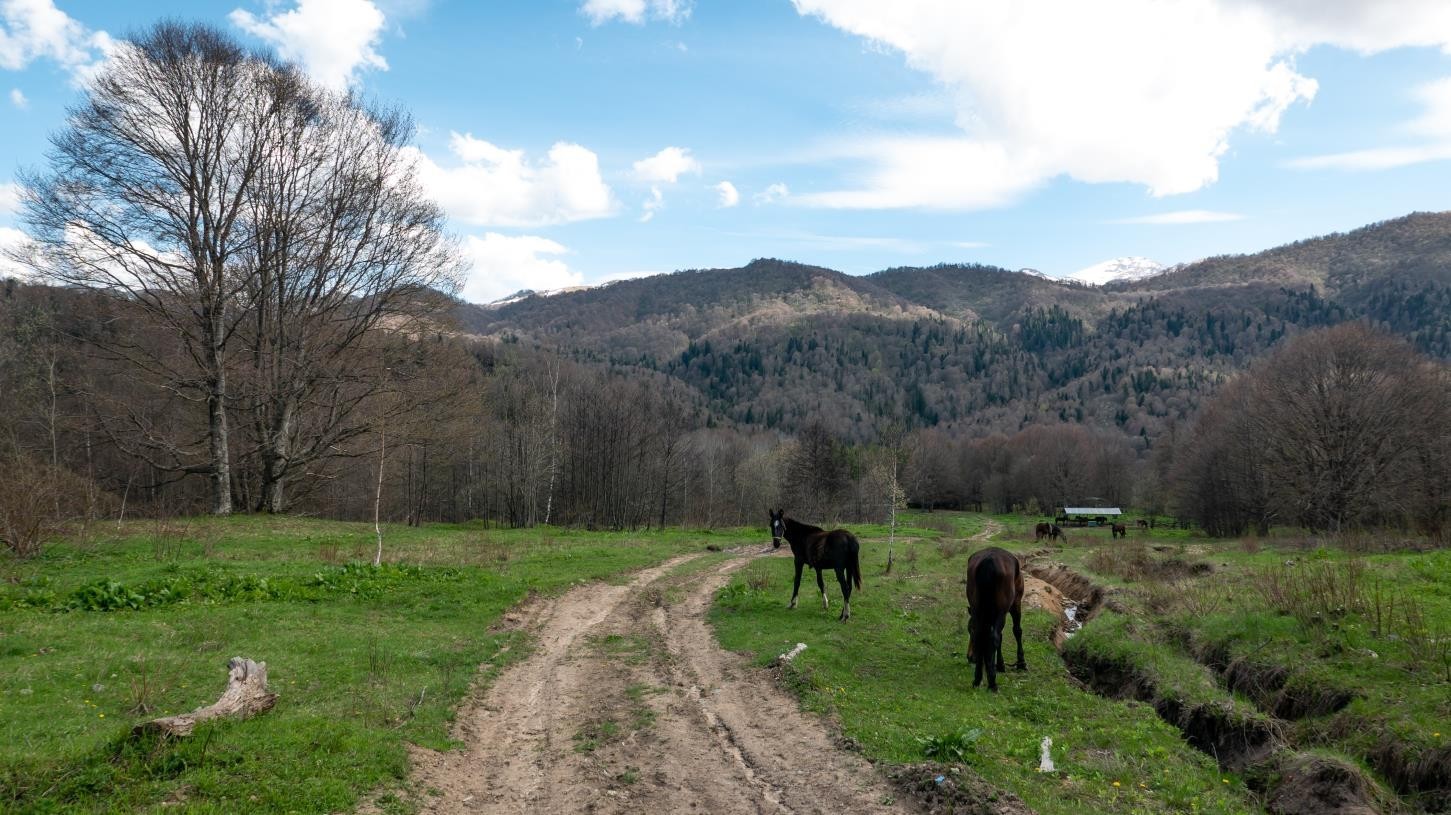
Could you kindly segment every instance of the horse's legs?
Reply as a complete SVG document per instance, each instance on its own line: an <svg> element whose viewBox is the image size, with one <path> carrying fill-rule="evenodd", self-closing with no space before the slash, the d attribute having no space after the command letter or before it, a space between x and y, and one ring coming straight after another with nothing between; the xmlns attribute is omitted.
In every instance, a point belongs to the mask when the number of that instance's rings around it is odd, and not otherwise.
<svg viewBox="0 0 1451 815"><path fill-rule="evenodd" d="M978 647L979 643L972 642L972 629L970 622L969 627L969 658L973 665L974 669L974 674L973 687L980 687L983 678L984 666L985 661L982 652L982 648Z"/></svg>
<svg viewBox="0 0 1451 815"><path fill-rule="evenodd" d="M823 604L823 610L826 610L829 606L827 595L825 591L824 581L822 569L816 566L816 573L817 581Z"/></svg>
<svg viewBox="0 0 1451 815"><path fill-rule="evenodd" d="M797 602L804 564L802 560L798 558L795 562L795 571L793 593L788 608L793 609L797 606Z"/></svg>
<svg viewBox="0 0 1451 815"><path fill-rule="evenodd" d="M989 620L988 625L989 642L987 648L981 656L982 662L985 663L989 690L994 692L998 691L997 682L997 673L1002 670L1001 663L1001 620Z"/></svg>
<svg viewBox="0 0 1451 815"><path fill-rule="evenodd" d="M844 568L839 566L835 568L836 575L843 597L843 609L838 620L845 621L850 618L850 608L851 584L850 580L847 576Z"/></svg>
<svg viewBox="0 0 1451 815"><path fill-rule="evenodd" d="M1022 639L1021 614L1021 603L1017 602L1011 608L1011 612L1013 623L1013 632L1015 636L1017 644L1017 661L1014 667L1019 670L1026 670Z"/></svg>
<svg viewBox="0 0 1451 815"><path fill-rule="evenodd" d="M1007 614L1003 612L998 618L994 627L996 647L995 651L996 657L996 670L999 672L1006 672L1006 665L1002 654L1003 634L1003 630L1005 626Z"/></svg>

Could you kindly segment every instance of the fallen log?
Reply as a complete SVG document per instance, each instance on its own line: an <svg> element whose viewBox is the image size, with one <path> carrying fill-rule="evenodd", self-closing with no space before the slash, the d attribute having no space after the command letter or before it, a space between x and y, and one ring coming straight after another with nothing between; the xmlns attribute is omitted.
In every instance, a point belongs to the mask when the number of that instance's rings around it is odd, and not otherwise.
<svg viewBox="0 0 1451 815"><path fill-rule="evenodd" d="M244 719L267 711L275 705L277 695L267 690L266 663L240 657L235 657L228 661L229 677L227 688L216 702L184 714L159 718L136 725L132 731L132 738L150 733L177 738L186 737L192 733L197 723L221 717L233 717Z"/></svg>

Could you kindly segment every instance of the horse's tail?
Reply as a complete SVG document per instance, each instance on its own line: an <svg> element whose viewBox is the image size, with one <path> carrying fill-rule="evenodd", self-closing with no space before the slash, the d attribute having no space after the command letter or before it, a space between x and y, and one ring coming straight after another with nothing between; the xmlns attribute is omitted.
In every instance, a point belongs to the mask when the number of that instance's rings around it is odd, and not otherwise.
<svg viewBox="0 0 1451 815"><path fill-rule="evenodd" d="M848 568L853 581L857 590L862 588L861 570L859 564L859 544L853 535L850 539Z"/></svg>

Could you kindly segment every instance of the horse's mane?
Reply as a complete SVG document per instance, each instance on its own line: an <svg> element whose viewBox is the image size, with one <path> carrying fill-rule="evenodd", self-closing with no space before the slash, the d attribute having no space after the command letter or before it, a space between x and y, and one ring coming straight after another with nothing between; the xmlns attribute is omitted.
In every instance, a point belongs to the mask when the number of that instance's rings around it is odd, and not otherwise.
<svg viewBox="0 0 1451 815"><path fill-rule="evenodd" d="M800 522L792 518L786 518L785 521L788 527L793 526L799 528L808 533L817 533L825 531L820 527Z"/></svg>

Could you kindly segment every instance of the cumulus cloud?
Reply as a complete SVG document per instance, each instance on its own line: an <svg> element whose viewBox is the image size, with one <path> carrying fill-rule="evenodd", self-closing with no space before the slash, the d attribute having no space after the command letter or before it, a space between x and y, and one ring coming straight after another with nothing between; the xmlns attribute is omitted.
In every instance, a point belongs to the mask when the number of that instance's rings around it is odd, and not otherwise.
<svg viewBox="0 0 1451 815"><path fill-rule="evenodd" d="M1318 83L1297 70L1294 56L1318 44L1370 53L1406 45L1435 46L1451 53L1451 5L1438 0L1404 0L1380 3L1307 0L1104 0L1025 0L1016 3L880 2L873 0L793 0L797 11L864 38L877 47L901 53L908 65L933 77L951 96L958 134L862 139L839 148L839 154L861 166L856 181L839 190L797 197L799 202L815 206L860 208L911 207L966 209L1001 205L1058 176L1089 182L1125 182L1143 185L1156 197L1193 191L1214 182L1233 134L1246 130L1274 133L1287 109L1313 99Z"/></svg>
<svg viewBox="0 0 1451 815"><path fill-rule="evenodd" d="M612 192L601 176L597 154L579 145L562 141L553 145L543 160L529 160L523 150L506 149L469 134L451 133L450 150L462 164L444 167L416 148L410 148L425 190L454 218L469 224L499 226L537 226L611 216L617 210Z"/></svg>
<svg viewBox="0 0 1451 815"><path fill-rule="evenodd" d="M642 181L652 183L675 183L682 174L689 173L698 175L702 170L700 163L691 156L688 148L668 146L653 156L634 162L633 169L636 177Z"/></svg>
<svg viewBox="0 0 1451 815"><path fill-rule="evenodd" d="M544 237L525 235L512 236L487 231L482 237L471 235L464 238L461 248L470 267L461 295L466 301L478 303L492 302L522 289L541 291L583 285L583 276L569 267L559 256L570 252L565 246Z"/></svg>
<svg viewBox="0 0 1451 815"><path fill-rule="evenodd" d="M712 187L718 193L718 206L722 208L728 208L738 206L740 199L740 194L736 187L729 181L720 181Z"/></svg>
<svg viewBox="0 0 1451 815"><path fill-rule="evenodd" d="M30 237L18 229L8 227L0 227L0 278L6 277L25 278L31 274L30 268L11 259L10 254L23 252L30 243Z"/></svg>
<svg viewBox="0 0 1451 815"><path fill-rule="evenodd" d="M19 109L24 110L29 108L29 100L19 88L12 88L9 94L9 98L13 106Z"/></svg>
<svg viewBox="0 0 1451 815"><path fill-rule="evenodd" d="M317 81L329 87L341 89L358 82L358 72L365 69L388 70L388 64L377 50L386 15L370 0L297 0L296 7L260 18L243 9L233 10L228 17L234 25L272 45L283 59L297 63Z"/></svg>
<svg viewBox="0 0 1451 815"><path fill-rule="evenodd" d="M1152 214L1118 219L1110 222L1117 224L1167 225L1179 225L1236 221L1245 219L1243 214L1195 209Z"/></svg>
<svg viewBox="0 0 1451 815"><path fill-rule="evenodd" d="M96 65L112 47L112 41L104 31L91 31L55 6L53 0L0 0L0 69L21 70L40 57L51 59L70 71L74 80L80 82L95 70Z"/></svg>
<svg viewBox="0 0 1451 815"><path fill-rule="evenodd" d="M774 203L783 199L790 195L790 191L786 184L777 182L770 185L762 191L753 196L753 200L756 205L761 205Z"/></svg>
<svg viewBox="0 0 1451 815"><path fill-rule="evenodd" d="M20 190L18 185L12 182L0 184L0 214L9 214L17 212L20 207Z"/></svg>
<svg viewBox="0 0 1451 815"><path fill-rule="evenodd" d="M615 19L638 25L650 20L679 24L690 16L692 5L691 0L586 0L580 7L580 12L589 18L592 25L597 26Z"/></svg>

